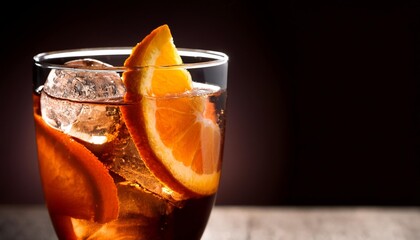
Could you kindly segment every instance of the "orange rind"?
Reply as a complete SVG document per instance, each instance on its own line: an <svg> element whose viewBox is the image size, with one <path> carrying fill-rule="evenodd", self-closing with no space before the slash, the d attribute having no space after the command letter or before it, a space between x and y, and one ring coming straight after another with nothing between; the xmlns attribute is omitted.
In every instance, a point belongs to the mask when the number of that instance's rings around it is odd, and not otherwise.
<svg viewBox="0 0 420 240"><path fill-rule="evenodd" d="M101 223L105 223L113 220L117 218L119 208L117 190L113 180L105 166L89 150L69 136L48 126L44 121L41 116L36 113L34 115L36 130L36 136L38 151L39 164L46 201L51 215L64 216L81 219L90 220Z"/></svg>
<svg viewBox="0 0 420 240"><path fill-rule="evenodd" d="M182 60L174 44L170 30L167 25L162 25L154 30L133 48L131 55L125 62L124 66L129 69L122 76L127 89L125 100L129 102L137 102L137 104L129 104L121 108L124 120L145 164L160 181L171 189L186 196L199 196L215 194L218 186L220 175L221 132L215 120L216 116L214 104L208 101L206 96L188 96L187 92L193 90L193 84L190 73L185 69L180 67Z"/></svg>

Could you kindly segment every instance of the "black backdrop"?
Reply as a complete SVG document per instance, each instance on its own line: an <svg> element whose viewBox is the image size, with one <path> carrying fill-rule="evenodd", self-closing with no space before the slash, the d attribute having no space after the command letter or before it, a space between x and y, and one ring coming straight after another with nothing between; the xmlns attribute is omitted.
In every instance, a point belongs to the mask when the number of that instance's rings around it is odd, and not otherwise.
<svg viewBox="0 0 420 240"><path fill-rule="evenodd" d="M177 47L203 48L226 52L229 56L228 116L223 174L217 204L285 205L420 205L420 86L419 82L420 46L419 1L393 3L358 1L281 1L274 3L259 1L245 3L236 0L218 1L128 2L61 1L58 5L40 3L29 8L13 1L1 16L1 31L2 101L0 186L1 190L0 203L39 203L43 201L37 167L31 101L32 56L39 52L72 48L118 46L132 46L154 28L163 23L170 25Z"/></svg>

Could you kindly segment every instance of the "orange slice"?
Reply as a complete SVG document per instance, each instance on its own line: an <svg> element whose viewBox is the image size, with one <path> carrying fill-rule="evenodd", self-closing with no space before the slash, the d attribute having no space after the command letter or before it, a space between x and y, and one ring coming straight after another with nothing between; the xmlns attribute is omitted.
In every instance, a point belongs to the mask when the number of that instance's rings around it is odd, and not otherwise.
<svg viewBox="0 0 420 240"><path fill-rule="evenodd" d="M167 25L162 25L154 30L133 48L131 55L125 62L125 66L130 69L123 74L123 80L127 88L125 99L130 102L135 101L140 103L122 107L122 111L125 122L145 164L158 179L173 190L187 196L196 196L209 195L216 192L220 176L221 132L215 121L216 117L214 109L214 104L209 102L205 96L187 96L186 92L193 89L193 84L189 72L185 69L169 67L162 68L153 66L169 66L183 64L174 44L170 30ZM163 97L168 94L172 97ZM174 93L179 95L174 97Z"/></svg>
<svg viewBox="0 0 420 240"><path fill-rule="evenodd" d="M132 49L132 52L123 65L129 68L143 67L139 70L135 71L126 71L123 76L127 89L128 93L126 97L134 97L135 99L140 95L152 95L159 96L171 93L181 93L192 89L192 84L191 77L188 71L179 69L171 70L164 70L153 68L153 66L170 66L182 64L182 60L177 51L172 39L172 36L168 25L162 25L154 30ZM156 72L166 72L159 74Z"/></svg>
<svg viewBox="0 0 420 240"><path fill-rule="evenodd" d="M39 164L46 201L51 215L66 216L81 219L92 220L101 223L108 222L117 218L118 214L118 199L117 190L112 178L103 164L88 150L82 145L60 131L55 130L48 126L38 114L34 114L38 152Z"/></svg>

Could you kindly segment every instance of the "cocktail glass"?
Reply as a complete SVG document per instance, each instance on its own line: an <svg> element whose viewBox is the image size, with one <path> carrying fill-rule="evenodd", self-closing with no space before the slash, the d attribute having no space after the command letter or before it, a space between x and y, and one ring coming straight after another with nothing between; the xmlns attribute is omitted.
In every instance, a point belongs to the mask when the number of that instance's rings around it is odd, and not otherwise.
<svg viewBox="0 0 420 240"><path fill-rule="evenodd" d="M121 76L128 71L146 74L145 67L129 69L122 65L133 50L129 47L115 48L98 48L69 50L40 53L34 57L33 76L33 104L39 167L45 200L56 234L61 239L168 239L197 240L201 238L214 205L221 172L226 113L228 56L220 52L192 49L177 49L184 64L173 66L148 66L149 70L162 73L186 69L191 75L194 88L181 94L169 94L161 96L146 96L128 101L125 96L127 90ZM139 114L139 118L129 116Z"/></svg>

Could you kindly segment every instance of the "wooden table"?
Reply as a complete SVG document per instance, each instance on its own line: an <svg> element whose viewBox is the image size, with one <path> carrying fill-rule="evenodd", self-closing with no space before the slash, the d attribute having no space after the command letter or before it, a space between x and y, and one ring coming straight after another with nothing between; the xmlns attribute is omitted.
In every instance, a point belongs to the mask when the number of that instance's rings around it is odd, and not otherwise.
<svg viewBox="0 0 420 240"><path fill-rule="evenodd" d="M202 240L392 240L420 240L420 207L391 208L381 207L274 207L216 206L213 211L207 228ZM0 240L56 240L46 209L42 206L0 206Z"/></svg>

